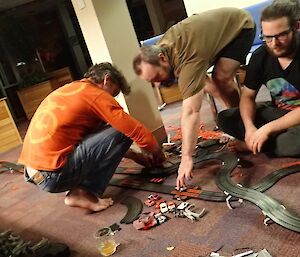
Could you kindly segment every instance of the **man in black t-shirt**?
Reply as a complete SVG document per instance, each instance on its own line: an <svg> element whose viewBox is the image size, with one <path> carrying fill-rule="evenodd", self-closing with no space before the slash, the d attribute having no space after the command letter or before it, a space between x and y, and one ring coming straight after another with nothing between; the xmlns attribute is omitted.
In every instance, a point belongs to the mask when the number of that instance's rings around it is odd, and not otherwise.
<svg viewBox="0 0 300 257"><path fill-rule="evenodd" d="M226 110L220 113L218 117L218 124L221 130L231 135L237 139L228 143L229 150L238 152L245 151L249 151L255 154L259 152L267 152L277 156L300 156L300 107L300 74L300 50L298 29L299 25L296 12L286 4L272 4L262 11L261 21L263 45L253 53L248 66L239 108ZM258 91L262 85L266 85L270 92L272 100L270 103L256 105L255 100Z"/></svg>

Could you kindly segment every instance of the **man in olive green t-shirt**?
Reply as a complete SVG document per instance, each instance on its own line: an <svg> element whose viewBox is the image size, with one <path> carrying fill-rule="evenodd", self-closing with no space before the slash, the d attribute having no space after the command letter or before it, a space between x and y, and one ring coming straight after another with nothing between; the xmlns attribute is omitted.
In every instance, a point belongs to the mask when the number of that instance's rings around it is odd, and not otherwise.
<svg viewBox="0 0 300 257"><path fill-rule="evenodd" d="M178 85L183 98L181 123L182 135L182 152L181 163L178 171L177 184L177 188L181 187L185 184L185 180L190 180L192 176L193 163L192 156L197 140L197 133L200 121L199 114L204 91L220 99L226 108L237 106L239 101L239 95L234 80L235 74L241 63L244 63L247 55L251 47L255 34L255 24L250 14L243 10L235 8L220 8L193 15L172 26L155 45L141 47L139 54L133 59L133 67L137 75L144 80L151 82L159 82L164 85L168 85L176 79L178 79ZM212 64L214 66L211 78L207 76L207 71Z"/></svg>

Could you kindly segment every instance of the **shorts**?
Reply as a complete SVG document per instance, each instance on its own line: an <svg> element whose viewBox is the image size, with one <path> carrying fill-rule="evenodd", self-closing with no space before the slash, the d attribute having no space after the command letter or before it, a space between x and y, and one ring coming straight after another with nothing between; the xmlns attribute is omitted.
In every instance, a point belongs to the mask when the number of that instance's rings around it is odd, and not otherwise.
<svg viewBox="0 0 300 257"><path fill-rule="evenodd" d="M256 32L256 28L255 27L251 29L243 29L238 36L221 50L217 56L217 59L221 58L219 57L224 57L232 59L237 61L241 64L245 64L246 62L246 58L252 46L255 36Z"/></svg>

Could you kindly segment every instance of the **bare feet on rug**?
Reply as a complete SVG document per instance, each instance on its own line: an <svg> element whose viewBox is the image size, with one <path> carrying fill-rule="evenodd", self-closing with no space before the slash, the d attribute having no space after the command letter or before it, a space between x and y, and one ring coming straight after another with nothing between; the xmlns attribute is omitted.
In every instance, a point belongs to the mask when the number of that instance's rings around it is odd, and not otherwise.
<svg viewBox="0 0 300 257"><path fill-rule="evenodd" d="M250 152L250 150L245 142L240 140L234 139L235 140L231 140L227 143L227 147L230 152L234 152L236 153L243 152Z"/></svg>
<svg viewBox="0 0 300 257"><path fill-rule="evenodd" d="M65 198L64 203L69 206L75 207L79 207L87 209L91 211L96 212L106 209L112 205L113 205L113 200L110 198L99 198L92 194L82 189L78 188L77 188L68 192Z"/></svg>

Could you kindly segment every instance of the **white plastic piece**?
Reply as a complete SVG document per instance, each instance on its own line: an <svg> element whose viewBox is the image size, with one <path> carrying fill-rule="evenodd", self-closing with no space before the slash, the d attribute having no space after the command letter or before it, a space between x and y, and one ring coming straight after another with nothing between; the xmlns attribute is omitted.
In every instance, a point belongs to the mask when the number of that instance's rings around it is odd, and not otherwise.
<svg viewBox="0 0 300 257"><path fill-rule="evenodd" d="M159 224L161 224L165 222L166 220L167 222L167 217L163 215L160 213L156 214L154 216Z"/></svg>
<svg viewBox="0 0 300 257"><path fill-rule="evenodd" d="M167 136L167 143L171 143L171 135L169 133Z"/></svg>
<svg viewBox="0 0 300 257"><path fill-rule="evenodd" d="M205 215L206 211L206 210L204 207L201 212L199 214L199 218L203 217Z"/></svg>
<svg viewBox="0 0 300 257"><path fill-rule="evenodd" d="M174 143L172 143L171 140L171 134L167 134L167 143L163 143L162 146L165 147L170 147L176 144Z"/></svg>
<svg viewBox="0 0 300 257"><path fill-rule="evenodd" d="M228 196L230 194L226 191L223 191L224 194Z"/></svg>
<svg viewBox="0 0 300 257"><path fill-rule="evenodd" d="M226 204L228 208L232 210L233 208L230 203L230 199L233 197L230 195L228 195L226 199Z"/></svg>
<svg viewBox="0 0 300 257"><path fill-rule="evenodd" d="M166 203L167 202L164 202L160 203L159 207L160 205L160 211L161 213L165 213L169 211L168 207Z"/></svg>
<svg viewBox="0 0 300 257"><path fill-rule="evenodd" d="M209 255L212 257L220 257L220 254L218 253L213 252Z"/></svg>
<svg viewBox="0 0 300 257"><path fill-rule="evenodd" d="M267 226L268 226L271 220L269 217L266 217L264 220L264 225Z"/></svg>
<svg viewBox="0 0 300 257"><path fill-rule="evenodd" d="M183 192L187 190L187 188L184 184L179 190L181 192Z"/></svg>
<svg viewBox="0 0 300 257"><path fill-rule="evenodd" d="M241 205L243 203L243 199L239 198L238 201ZM241 187L242 189L243 187L243 185L238 183L237 182L237 186Z"/></svg>
<svg viewBox="0 0 300 257"><path fill-rule="evenodd" d="M241 257L249 255L253 253L253 250L250 250L246 251L246 252L235 255L231 256L234 257Z"/></svg>
<svg viewBox="0 0 300 257"><path fill-rule="evenodd" d="M202 217L205 213L205 212L206 211L204 207L203 210L199 213L194 212L189 209L195 206L193 205L191 205L189 206L183 210L183 214L193 222L197 220Z"/></svg>
<svg viewBox="0 0 300 257"><path fill-rule="evenodd" d="M164 146L171 146L175 145L175 143L169 142L161 144Z"/></svg>
<svg viewBox="0 0 300 257"><path fill-rule="evenodd" d="M187 202L182 202L177 208L177 210L183 210L189 206L189 203Z"/></svg>
<svg viewBox="0 0 300 257"><path fill-rule="evenodd" d="M166 103L163 103L162 105L158 107L158 109L159 111L163 109L166 105Z"/></svg>

